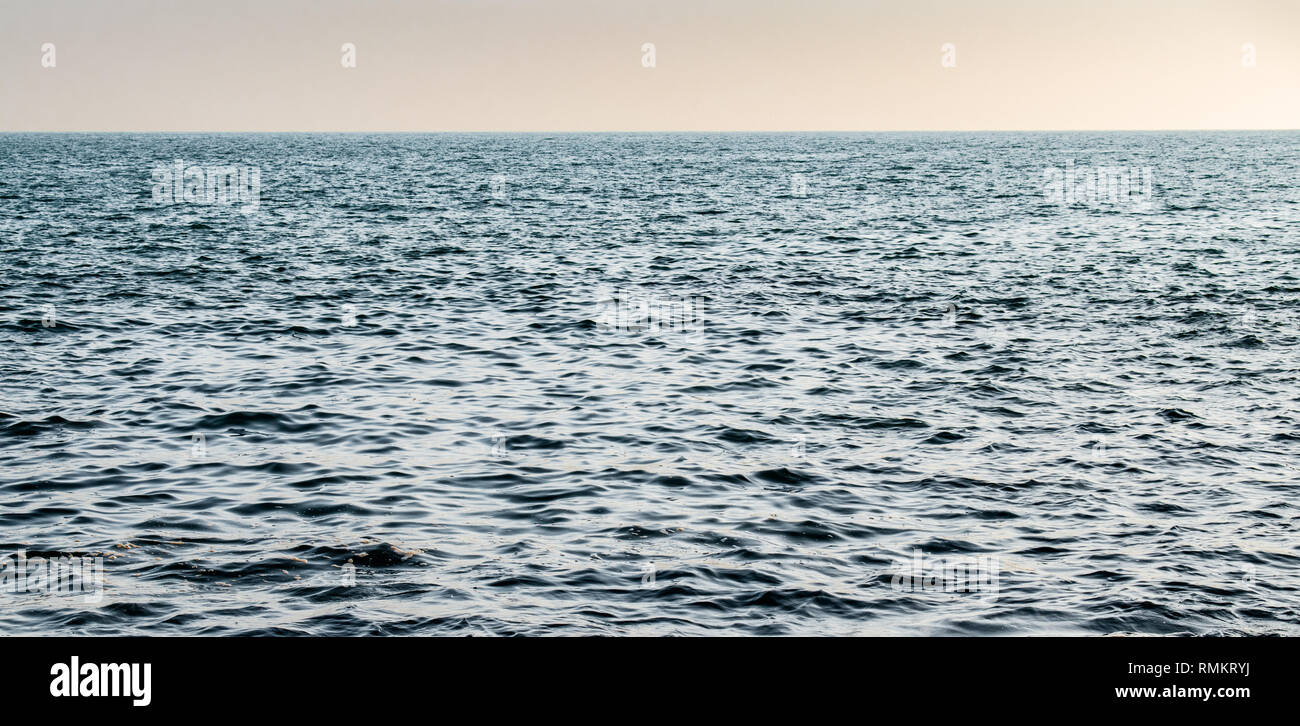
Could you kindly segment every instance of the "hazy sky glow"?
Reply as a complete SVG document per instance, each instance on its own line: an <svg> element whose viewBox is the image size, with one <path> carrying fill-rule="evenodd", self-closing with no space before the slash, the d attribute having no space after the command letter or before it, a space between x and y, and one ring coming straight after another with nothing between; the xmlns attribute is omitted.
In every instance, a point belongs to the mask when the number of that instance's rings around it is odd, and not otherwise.
<svg viewBox="0 0 1300 726"><path fill-rule="evenodd" d="M1151 129L1300 128L1300 0L243 0L0 0L0 131L451 131ZM956 45L956 68L941 66L941 45ZM356 68L343 68L341 45L356 44ZM44 43L56 45L56 67L41 67ZM654 42L656 67L642 67L642 46ZM1243 44L1255 47L1255 66L1243 65Z"/></svg>

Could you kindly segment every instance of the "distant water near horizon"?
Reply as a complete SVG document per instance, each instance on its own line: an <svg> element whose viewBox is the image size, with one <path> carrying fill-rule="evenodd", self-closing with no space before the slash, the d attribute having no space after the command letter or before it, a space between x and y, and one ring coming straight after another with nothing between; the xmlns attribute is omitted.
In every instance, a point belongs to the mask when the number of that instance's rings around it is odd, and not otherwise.
<svg viewBox="0 0 1300 726"><path fill-rule="evenodd" d="M0 134L0 567L0 633L76 635L1300 635L1300 423L1299 132L644 134ZM31 577L33 561L99 561L102 593L92 598Z"/></svg>

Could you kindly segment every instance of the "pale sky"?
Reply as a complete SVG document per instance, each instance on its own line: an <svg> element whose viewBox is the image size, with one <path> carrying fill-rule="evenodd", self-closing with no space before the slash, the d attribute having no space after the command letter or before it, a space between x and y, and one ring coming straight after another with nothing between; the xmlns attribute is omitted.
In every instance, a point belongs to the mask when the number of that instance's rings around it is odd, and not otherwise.
<svg viewBox="0 0 1300 726"><path fill-rule="evenodd" d="M1205 129L1300 128L1300 0L0 0L0 131L499 131ZM343 43L356 44L356 68L341 65ZM644 43L655 45L655 68L642 67ZM956 47L956 67L941 65L945 43ZM42 67L45 43L54 43L54 68ZM1254 66L1243 65L1246 43L1254 47Z"/></svg>

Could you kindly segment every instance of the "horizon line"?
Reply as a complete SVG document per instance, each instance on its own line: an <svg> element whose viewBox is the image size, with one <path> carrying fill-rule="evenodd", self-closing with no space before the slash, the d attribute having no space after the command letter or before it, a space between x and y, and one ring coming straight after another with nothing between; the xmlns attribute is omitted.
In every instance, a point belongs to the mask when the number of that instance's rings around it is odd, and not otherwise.
<svg viewBox="0 0 1300 726"><path fill-rule="evenodd" d="M1274 127L1255 128L1077 128L1049 129L1009 128L969 129L730 129L608 130L476 130L461 129L439 130L137 130L14 130L0 129L0 134L356 134L425 134L513 134L517 135L558 134L572 135L583 134L865 134L888 133L1165 133L1272 132L1298 132L1300 128Z"/></svg>

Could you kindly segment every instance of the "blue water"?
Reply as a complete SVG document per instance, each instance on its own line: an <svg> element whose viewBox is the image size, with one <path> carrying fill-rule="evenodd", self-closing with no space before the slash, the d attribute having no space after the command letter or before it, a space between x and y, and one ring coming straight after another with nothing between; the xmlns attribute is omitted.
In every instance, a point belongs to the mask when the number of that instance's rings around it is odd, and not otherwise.
<svg viewBox="0 0 1300 726"><path fill-rule="evenodd" d="M925 635L1300 634L1298 262L1300 133L528 135L0 135L0 557L103 557L102 598L30 588L0 593L0 632L74 634L920 634ZM1052 169L1146 169L1151 194L1053 199L1043 191ZM259 184L212 204L156 180L179 167L256 169ZM997 568L975 593L899 582L900 565L922 561Z"/></svg>

